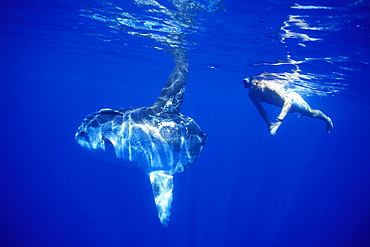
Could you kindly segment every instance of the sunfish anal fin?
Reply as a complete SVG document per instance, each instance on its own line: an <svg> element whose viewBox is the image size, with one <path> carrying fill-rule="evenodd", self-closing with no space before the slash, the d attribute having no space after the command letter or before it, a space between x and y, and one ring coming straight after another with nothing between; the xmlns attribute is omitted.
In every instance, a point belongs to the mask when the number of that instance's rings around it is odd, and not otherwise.
<svg viewBox="0 0 370 247"><path fill-rule="evenodd" d="M173 189L173 177L172 173L160 170L158 171L154 171L149 173L150 180L152 187L154 198L158 213L158 216L163 226L168 226L170 214L171 214L171 206L173 195L172 191Z"/></svg>

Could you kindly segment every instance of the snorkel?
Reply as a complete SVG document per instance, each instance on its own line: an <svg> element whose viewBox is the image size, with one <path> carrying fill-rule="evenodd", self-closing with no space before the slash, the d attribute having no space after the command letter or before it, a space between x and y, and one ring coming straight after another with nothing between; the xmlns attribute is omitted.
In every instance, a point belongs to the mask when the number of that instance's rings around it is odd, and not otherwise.
<svg viewBox="0 0 370 247"><path fill-rule="evenodd" d="M251 78L249 77L245 77L242 82L243 82L244 87L246 88L250 88L251 84Z"/></svg>

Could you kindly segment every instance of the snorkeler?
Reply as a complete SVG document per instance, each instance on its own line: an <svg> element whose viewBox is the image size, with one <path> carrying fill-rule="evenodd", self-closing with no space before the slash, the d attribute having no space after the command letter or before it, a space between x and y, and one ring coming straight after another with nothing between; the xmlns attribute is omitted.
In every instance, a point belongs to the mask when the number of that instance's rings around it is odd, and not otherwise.
<svg viewBox="0 0 370 247"><path fill-rule="evenodd" d="M270 134L274 136L288 113L292 113L297 112L302 115L307 116L311 118L317 118L325 121L327 130L330 134L333 128L333 124L331 119L319 110L312 109L306 101L297 93L286 89L283 84L277 83L272 80L256 79L245 78L243 81L244 87L249 89L249 97L257 108L258 111L267 124L269 129ZM260 102L263 102L277 106L282 108L282 109L275 122L270 121L265 110L262 106Z"/></svg>

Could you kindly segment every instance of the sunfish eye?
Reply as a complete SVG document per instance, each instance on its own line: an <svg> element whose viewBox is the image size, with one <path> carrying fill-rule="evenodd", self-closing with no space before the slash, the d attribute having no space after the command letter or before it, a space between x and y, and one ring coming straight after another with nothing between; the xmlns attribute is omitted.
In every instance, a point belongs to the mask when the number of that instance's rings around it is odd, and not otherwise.
<svg viewBox="0 0 370 247"><path fill-rule="evenodd" d="M79 134L80 137L86 137L87 135L88 134L84 131L81 131Z"/></svg>

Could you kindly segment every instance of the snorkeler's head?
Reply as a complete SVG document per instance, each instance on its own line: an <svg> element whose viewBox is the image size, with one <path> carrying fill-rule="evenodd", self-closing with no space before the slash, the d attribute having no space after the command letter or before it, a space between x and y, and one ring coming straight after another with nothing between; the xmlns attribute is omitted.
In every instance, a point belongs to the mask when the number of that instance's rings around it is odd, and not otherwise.
<svg viewBox="0 0 370 247"><path fill-rule="evenodd" d="M242 81L245 88L250 88L251 84L252 81L250 77L247 77L242 80L244 81Z"/></svg>

